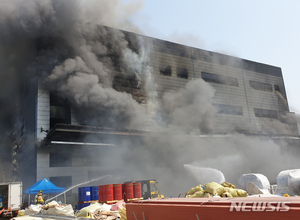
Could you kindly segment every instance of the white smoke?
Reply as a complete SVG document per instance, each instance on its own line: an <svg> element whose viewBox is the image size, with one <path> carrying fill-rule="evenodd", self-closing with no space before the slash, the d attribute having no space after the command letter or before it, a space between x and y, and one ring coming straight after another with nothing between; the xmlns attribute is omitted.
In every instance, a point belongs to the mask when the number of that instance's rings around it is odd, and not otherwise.
<svg viewBox="0 0 300 220"><path fill-rule="evenodd" d="M214 127L216 110L212 103L212 99L214 96L215 91L210 85L206 83L201 79L196 79L188 82L185 87L176 92L172 93L167 93L163 95L162 100L162 108L166 114L166 117L169 119L168 124L176 127L189 133L194 132L199 133L199 131L205 133L212 131Z"/></svg>

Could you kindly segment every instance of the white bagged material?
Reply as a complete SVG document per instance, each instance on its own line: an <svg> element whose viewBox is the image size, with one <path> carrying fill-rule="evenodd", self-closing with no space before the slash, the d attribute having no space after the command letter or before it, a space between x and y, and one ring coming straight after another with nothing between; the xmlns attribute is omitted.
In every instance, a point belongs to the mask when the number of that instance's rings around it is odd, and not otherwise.
<svg viewBox="0 0 300 220"><path fill-rule="evenodd" d="M48 214L48 211L50 210L46 209L48 210L42 209L41 209L40 213L43 214Z"/></svg>
<svg viewBox="0 0 300 220"><path fill-rule="evenodd" d="M110 211L110 210L112 206L113 205L109 205L105 203L103 204L102 205L102 209L100 210Z"/></svg>
<svg viewBox="0 0 300 220"><path fill-rule="evenodd" d="M249 182L252 185L256 186L257 189L264 193L269 193L270 185L270 183L267 177L262 174L253 173L249 173L247 174L243 174L238 180L239 185L241 185L242 189L247 190L247 184L249 189Z"/></svg>
<svg viewBox="0 0 300 220"><path fill-rule="evenodd" d="M73 208L71 204L67 205L56 206L49 208L48 213L50 215L56 215L69 216L74 217L74 212Z"/></svg>
<svg viewBox="0 0 300 220"><path fill-rule="evenodd" d="M289 170L281 171L277 177L277 187L276 194L284 194L286 193L290 195L300 195L300 169L292 169L294 170Z"/></svg>
<svg viewBox="0 0 300 220"><path fill-rule="evenodd" d="M46 205L50 206L48 207L52 207L60 205L55 201L52 201Z"/></svg>
<svg viewBox="0 0 300 220"><path fill-rule="evenodd" d="M39 205L35 205L31 204L28 208L25 209L25 215L29 215L33 214L40 213L42 205L38 204Z"/></svg>
<svg viewBox="0 0 300 220"><path fill-rule="evenodd" d="M246 191L249 195L262 194L270 194L270 193L269 189L261 189L256 186L253 182L248 182L247 186L246 187Z"/></svg>
<svg viewBox="0 0 300 220"><path fill-rule="evenodd" d="M87 217L89 213L92 213L99 209L100 210L102 210L102 205L99 203L95 203L93 204L92 204L79 210L76 214L76 217Z"/></svg>

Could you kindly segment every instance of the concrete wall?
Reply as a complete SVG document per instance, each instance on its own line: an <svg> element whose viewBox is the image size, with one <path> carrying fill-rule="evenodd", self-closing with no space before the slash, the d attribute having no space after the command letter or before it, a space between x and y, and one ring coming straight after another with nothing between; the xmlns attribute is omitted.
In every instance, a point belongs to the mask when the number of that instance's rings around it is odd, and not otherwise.
<svg viewBox="0 0 300 220"><path fill-rule="evenodd" d="M114 179L105 178L101 180L92 182L85 185L80 185L88 180L92 180L101 176L110 174L109 168L105 166L86 166L83 162L86 158L81 155L73 155L70 150L70 155L71 165L63 167L50 167L50 153L55 152L59 153L61 151L57 148L55 149L38 149L37 156L37 181L44 178L51 180L51 177L55 177L56 179L68 177L71 177L71 183L68 185L60 184L56 184L57 186L62 187L68 189L71 187L75 187L67 193L67 203L75 205L78 201L77 195L78 191L78 187L89 186L113 183ZM58 199L63 201L63 196Z"/></svg>
<svg viewBox="0 0 300 220"><path fill-rule="evenodd" d="M45 87L44 89L42 85L40 82L38 87L37 106L37 140L40 141L46 137L47 133L43 131L42 133L41 129L42 128L45 130L49 130L50 128L50 92Z"/></svg>
<svg viewBox="0 0 300 220"><path fill-rule="evenodd" d="M221 114L217 114L218 128L214 131L217 133L224 133L236 130L241 132L258 134L270 132L275 122L278 126L276 132L284 134L297 134L297 128L293 132L286 128L286 124L282 124L280 120L285 117L289 111L284 84L280 68L224 55L218 54L167 42L159 42L155 43L154 50L151 55L151 63L153 67L153 72L158 88L158 92L159 96L165 92L175 91L183 87L190 80L198 78L202 78L201 73L204 72L214 74L221 76L233 77L238 80L238 86L207 82L215 89L214 105L229 105L242 107L243 115ZM277 119L265 117L258 117L255 115L254 108L270 110L276 111L278 116ZM270 84L272 86L271 91L264 91L253 88L250 84L250 81ZM177 75L177 68L186 68L188 72L188 79L179 78ZM170 66L172 70L172 76L167 76L160 74L160 68L164 66ZM274 87L275 85L280 89L280 93L276 92Z"/></svg>

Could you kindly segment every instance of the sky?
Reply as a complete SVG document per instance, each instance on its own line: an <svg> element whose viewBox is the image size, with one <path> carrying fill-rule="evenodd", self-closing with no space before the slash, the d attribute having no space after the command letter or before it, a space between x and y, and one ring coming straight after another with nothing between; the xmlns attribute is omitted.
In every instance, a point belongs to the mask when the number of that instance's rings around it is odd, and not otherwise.
<svg viewBox="0 0 300 220"><path fill-rule="evenodd" d="M230 55L253 61L280 67L282 71L290 108L290 111L300 114L300 101L298 101L298 94L300 94L300 67L299 63L300 53L300 15L299 11L300 5L300 0L253 0L249 1L243 0L187 0L183 1L163 0L143 0L140 10L130 18L133 23L138 26L144 35L178 43L206 50ZM124 2L134 2L131 0L122 0Z"/></svg>

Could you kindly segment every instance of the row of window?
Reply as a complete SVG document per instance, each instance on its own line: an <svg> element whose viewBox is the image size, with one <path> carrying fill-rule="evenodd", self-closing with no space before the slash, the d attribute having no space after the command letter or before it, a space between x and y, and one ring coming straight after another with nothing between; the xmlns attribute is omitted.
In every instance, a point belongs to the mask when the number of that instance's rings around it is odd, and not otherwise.
<svg viewBox="0 0 300 220"><path fill-rule="evenodd" d="M215 106L217 109L219 114L224 114L239 115L243 115L243 110L241 106L224 105L222 105L218 104L220 105L215 105Z"/></svg>
<svg viewBox="0 0 300 220"><path fill-rule="evenodd" d="M262 109L255 108L254 111L256 117L262 117L273 118L277 118L277 111L274 110Z"/></svg>
<svg viewBox="0 0 300 220"><path fill-rule="evenodd" d="M203 80L207 82L222 84L233 86L238 86L238 79L233 77L223 76L215 74L208 73L206 72L202 72L201 75Z"/></svg>
<svg viewBox="0 0 300 220"><path fill-rule="evenodd" d="M181 78L188 79L188 70L185 68L177 68L177 77ZM164 66L166 67L161 67L160 69L160 73L161 75L170 76L172 75L172 71L171 66Z"/></svg>
<svg viewBox="0 0 300 220"><path fill-rule="evenodd" d="M201 75L203 80L204 80L207 82L216 83L234 86L238 86L238 79L233 77L222 76L220 75L208 73L206 72L202 72ZM273 92L272 85L268 83L264 83L250 80L249 83L251 87L257 90L266 91ZM278 85L274 85L274 90L280 92L280 88Z"/></svg>
<svg viewBox="0 0 300 220"><path fill-rule="evenodd" d="M272 85L268 83L263 83L255 81L249 81L250 85L253 89L264 91L271 92L273 91ZM274 85L274 91L282 92L280 90L280 87L277 85Z"/></svg>
<svg viewBox="0 0 300 220"><path fill-rule="evenodd" d="M201 72L201 76L204 81L212 83L216 83L221 84L233 86L239 86L238 83L238 79L234 77L224 76L205 72ZM273 92L272 85L268 83L264 83L250 80L249 83L252 88L257 90L266 91ZM177 68L177 77L188 79L188 72L186 68ZM171 66L168 66L160 68L160 73L161 75L170 76L172 75L172 71ZM278 85L274 85L274 90L280 92L280 89Z"/></svg>
<svg viewBox="0 0 300 220"><path fill-rule="evenodd" d="M264 83L255 81L249 81L250 86L255 89L257 90L268 91L272 92L273 91L272 89L272 85L268 83Z"/></svg>
<svg viewBox="0 0 300 220"><path fill-rule="evenodd" d="M240 106L225 105L220 105L215 105L216 109L217 108L219 114L224 114L239 115L243 115L243 108ZM264 109L254 108L254 112L256 117L276 118L278 118L277 113L278 112L274 110Z"/></svg>

